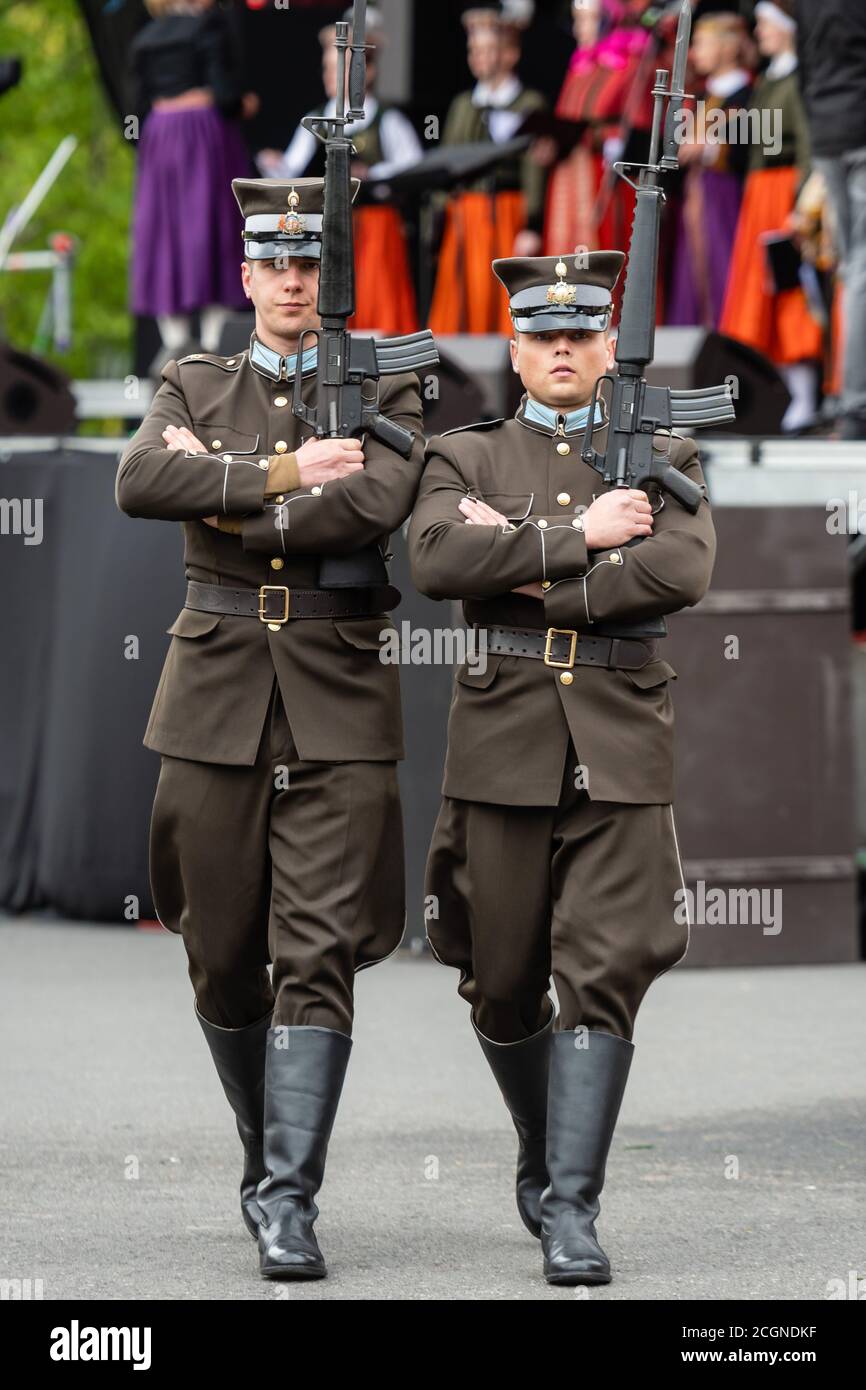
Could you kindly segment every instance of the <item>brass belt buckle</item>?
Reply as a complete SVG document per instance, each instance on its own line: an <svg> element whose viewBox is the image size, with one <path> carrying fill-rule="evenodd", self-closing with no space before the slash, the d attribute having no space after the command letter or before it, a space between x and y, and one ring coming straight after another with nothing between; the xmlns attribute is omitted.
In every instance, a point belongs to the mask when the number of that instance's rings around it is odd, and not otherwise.
<svg viewBox="0 0 866 1390"><path fill-rule="evenodd" d="M557 629L551 626L547 631L544 656L544 664L550 667L561 669L571 669L574 665L578 635L577 630ZM557 635L563 635L571 638L568 660L563 662L552 660L551 651L553 641Z"/></svg>
<svg viewBox="0 0 866 1390"><path fill-rule="evenodd" d="M259 617L261 622L282 624L288 621L290 608L290 590L285 586L262 585L259 589ZM267 592L278 592L284 594L284 612L282 617L268 616L265 611Z"/></svg>

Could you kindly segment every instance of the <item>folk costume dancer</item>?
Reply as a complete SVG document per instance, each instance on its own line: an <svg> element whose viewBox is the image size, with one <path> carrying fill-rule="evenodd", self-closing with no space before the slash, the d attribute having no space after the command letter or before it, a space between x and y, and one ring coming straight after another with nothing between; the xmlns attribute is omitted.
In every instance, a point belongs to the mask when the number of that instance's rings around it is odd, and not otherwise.
<svg viewBox="0 0 866 1390"><path fill-rule="evenodd" d="M546 175L528 153L503 160L495 170L449 198L428 325L435 334L510 334L507 299L489 277L489 265L493 257L535 253L541 249ZM521 24L507 18L508 5L475 3L464 14L468 64L477 85L457 96L450 106L442 136L443 146L488 142L501 145L512 139L527 114L546 108L544 96L524 87L517 74L521 53Z"/></svg>
<svg viewBox="0 0 866 1390"><path fill-rule="evenodd" d="M771 61L754 86L751 104L765 118L780 128L780 147L753 141L719 328L721 332L745 343L766 355L780 370L792 398L781 424L784 432L805 428L814 421L817 406L818 362L822 355L822 329L810 310L801 286L776 292L770 280L762 237L787 230L799 189L808 174L810 161L807 123L799 91L793 0L760 0L755 9L757 41L760 52Z"/></svg>
<svg viewBox="0 0 866 1390"><path fill-rule="evenodd" d="M738 221L749 149L737 122L747 121L752 79L746 62L751 43L744 18L733 12L713 12L699 19L694 26L691 63L704 84L703 110L708 138L680 144L679 161L686 166L673 251L669 298L665 322L674 325L700 325L712 330L718 327Z"/></svg>
<svg viewBox="0 0 866 1390"><path fill-rule="evenodd" d="M134 91L133 106L140 122L132 232L130 308L135 315L156 317L167 360L192 344L191 316L200 314L200 342L209 352L217 349L227 312L245 307L236 267L237 239L242 226L230 188L230 181L252 172L239 118L255 115L259 97L244 90L242 64L231 19L210 0L146 0L152 19L134 36L129 57Z"/></svg>
<svg viewBox="0 0 866 1390"><path fill-rule="evenodd" d="M351 331L375 330L388 335L413 334L418 328L418 313L406 232L402 216L395 206L369 201L354 209L356 276L356 311L349 324ZM423 159L423 149L413 125L401 111L379 101L375 94L377 50L386 42L382 17L373 9L368 10L367 93L364 118L347 127L356 151L352 173L361 180L362 194L366 181L390 178ZM325 164L324 147L307 128L300 124L285 151L260 150L256 161L267 176L288 179L304 176L323 177ZM328 100L307 115L329 119L335 115L338 75L334 24L321 30L323 86ZM351 31L352 7L344 14Z"/></svg>
<svg viewBox="0 0 866 1390"><path fill-rule="evenodd" d="M607 163L605 151L621 156L621 125L649 39L622 0L573 0L573 29L577 46L554 112L563 119L589 122L586 133L570 155L553 169L548 184L544 231L544 250L547 255L567 246L573 254L578 248L595 249L602 245L615 249L626 249L633 210L633 195L628 185L619 179L613 189L600 224L595 215ZM649 127L651 115L645 99L635 113L638 125ZM544 162L550 161L555 151L540 140L534 153ZM652 74L647 70L644 96L648 95Z"/></svg>

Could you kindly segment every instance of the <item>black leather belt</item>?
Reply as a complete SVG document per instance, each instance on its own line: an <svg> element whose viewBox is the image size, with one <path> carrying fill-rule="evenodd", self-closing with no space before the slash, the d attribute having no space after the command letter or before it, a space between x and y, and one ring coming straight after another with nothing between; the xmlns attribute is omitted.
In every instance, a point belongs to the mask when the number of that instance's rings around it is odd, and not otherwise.
<svg viewBox="0 0 866 1390"><path fill-rule="evenodd" d="M623 638L606 638L583 635L575 630L549 628L545 630L508 628L499 626L487 627L487 649L489 653L522 656L543 660L547 666L562 669L571 669L574 665L581 664L619 669L639 669L658 657L657 642Z"/></svg>
<svg viewBox="0 0 866 1390"><path fill-rule="evenodd" d="M263 585L258 588L237 588L188 580L185 607L202 611L255 617L264 623L280 625L296 618L360 617L375 616L397 606L401 598L400 592L391 585L345 588L298 589L275 585Z"/></svg>

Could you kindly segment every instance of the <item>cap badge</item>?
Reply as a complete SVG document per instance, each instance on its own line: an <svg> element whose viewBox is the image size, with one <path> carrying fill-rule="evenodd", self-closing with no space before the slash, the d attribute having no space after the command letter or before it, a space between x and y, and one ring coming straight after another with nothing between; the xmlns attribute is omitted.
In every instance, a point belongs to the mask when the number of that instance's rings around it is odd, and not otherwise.
<svg viewBox="0 0 866 1390"><path fill-rule="evenodd" d="M548 288L546 297L548 303L556 305L567 305L576 303L576 286L567 284L564 278L567 274L567 265L561 260L555 265L555 272L560 278L558 282Z"/></svg>
<svg viewBox="0 0 866 1390"><path fill-rule="evenodd" d="M278 223L279 231L289 236L303 236L306 230L306 223L304 217L299 214L297 210L300 204L300 196L293 187L288 196L288 203L289 211L280 217Z"/></svg>

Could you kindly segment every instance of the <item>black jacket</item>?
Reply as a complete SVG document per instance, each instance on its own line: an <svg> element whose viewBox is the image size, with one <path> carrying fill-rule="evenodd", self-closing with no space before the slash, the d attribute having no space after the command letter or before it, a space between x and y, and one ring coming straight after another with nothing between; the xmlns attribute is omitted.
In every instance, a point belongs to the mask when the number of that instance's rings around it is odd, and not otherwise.
<svg viewBox="0 0 866 1390"><path fill-rule="evenodd" d="M212 10L199 15L170 15L146 24L135 37L130 49L130 61L136 82L135 110L142 120L155 98L176 96L192 88L212 88L216 105L227 117L238 114L244 89L242 65L238 58L235 32L229 15L220 10Z"/></svg>
<svg viewBox="0 0 866 1390"><path fill-rule="evenodd" d="M866 147L866 0L796 0L797 40L801 87L809 123L813 155L827 157L837 156L850 150Z"/></svg>

